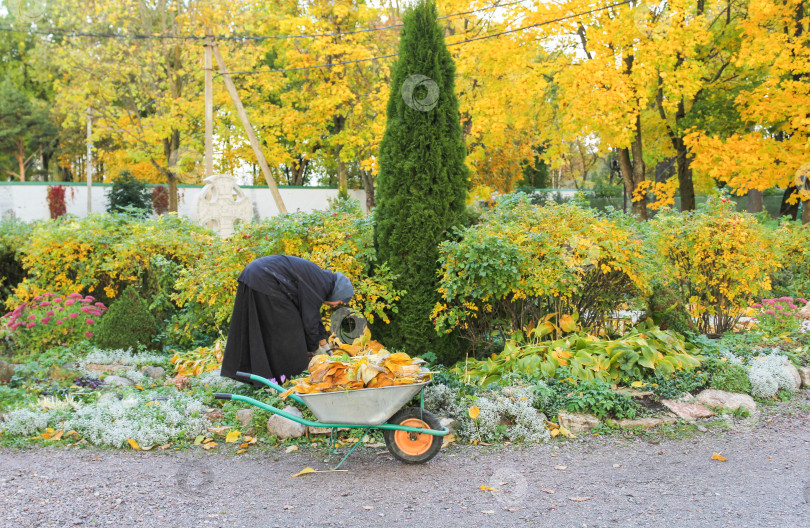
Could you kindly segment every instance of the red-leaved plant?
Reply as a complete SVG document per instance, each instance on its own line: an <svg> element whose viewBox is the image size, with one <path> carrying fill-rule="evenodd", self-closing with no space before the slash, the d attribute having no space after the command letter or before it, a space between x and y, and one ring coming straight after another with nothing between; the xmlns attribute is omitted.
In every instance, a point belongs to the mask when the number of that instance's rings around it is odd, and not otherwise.
<svg viewBox="0 0 810 528"><path fill-rule="evenodd" d="M6 313L2 318L2 329L13 334L21 348L29 353L42 352L55 346L63 346L94 337L91 328L107 310L106 306L91 296L84 297L78 293L71 293L63 298L53 293L44 293Z"/></svg>
<svg viewBox="0 0 810 528"><path fill-rule="evenodd" d="M169 193L165 186L157 186L153 188L151 196L154 212L158 215L163 215L168 211L169 205Z"/></svg>
<svg viewBox="0 0 810 528"><path fill-rule="evenodd" d="M54 219L66 214L65 187L61 185L49 186L47 193L47 201L50 213L50 217Z"/></svg>

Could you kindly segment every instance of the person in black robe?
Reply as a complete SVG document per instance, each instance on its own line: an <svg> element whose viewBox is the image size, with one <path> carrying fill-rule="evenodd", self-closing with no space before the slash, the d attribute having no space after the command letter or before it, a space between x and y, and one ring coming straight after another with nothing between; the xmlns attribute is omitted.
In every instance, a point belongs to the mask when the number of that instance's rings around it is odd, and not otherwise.
<svg viewBox="0 0 810 528"><path fill-rule="evenodd" d="M290 378L306 370L311 355L326 350L327 336L322 320L320 309L323 304L336 307L350 300L354 292L351 282L342 274L325 270L305 259L283 255L270 255L253 260L240 274L221 371L221 375L234 379L237 371L254 374L281 382L283 377Z"/></svg>

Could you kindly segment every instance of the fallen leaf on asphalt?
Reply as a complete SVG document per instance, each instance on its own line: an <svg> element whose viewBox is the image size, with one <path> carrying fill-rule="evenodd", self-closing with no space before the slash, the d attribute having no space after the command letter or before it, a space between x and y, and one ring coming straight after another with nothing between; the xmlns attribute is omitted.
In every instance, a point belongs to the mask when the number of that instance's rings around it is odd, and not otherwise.
<svg viewBox="0 0 810 528"><path fill-rule="evenodd" d="M298 446L294 445L287 447L285 451L287 452L285 453L290 453L298 450Z"/></svg>
<svg viewBox="0 0 810 528"><path fill-rule="evenodd" d="M474 420L477 419L480 413L480 410L478 406L473 406L468 409L468 413L470 417Z"/></svg>
<svg viewBox="0 0 810 528"><path fill-rule="evenodd" d="M235 430L230 432L226 435L225 442L228 443L235 443L241 436L241 432L237 430Z"/></svg>
<svg viewBox="0 0 810 528"><path fill-rule="evenodd" d="M317 472L316 471L316 470L310 467L308 467L303 469L299 472L290 476L294 477L297 477L308 474Z"/></svg>
<svg viewBox="0 0 810 528"><path fill-rule="evenodd" d="M505 510L512 512L516 512L520 510L520 507L504 507Z"/></svg>
<svg viewBox="0 0 810 528"><path fill-rule="evenodd" d="M549 429L555 429L559 428L558 424L555 423L547 420L547 425Z"/></svg>
<svg viewBox="0 0 810 528"><path fill-rule="evenodd" d="M367 444L367 447L374 448L380 448L385 447L385 443L384 443L376 442L378 443Z"/></svg>
<svg viewBox="0 0 810 528"><path fill-rule="evenodd" d="M209 450L217 447L219 445L215 442L212 441L204 444L203 443L203 448L207 450Z"/></svg>
<svg viewBox="0 0 810 528"><path fill-rule="evenodd" d="M52 441L57 441L61 439L63 435L64 431L62 430L61 430L57 432L52 436L51 436L49 440Z"/></svg>
<svg viewBox="0 0 810 528"><path fill-rule="evenodd" d="M348 472L348 470L342 469L317 470L310 467L308 467L303 469L298 473L290 475L293 477L297 477L313 473L341 472Z"/></svg>
<svg viewBox="0 0 810 528"><path fill-rule="evenodd" d="M613 464L613 468L620 468L621 466L621 464Z"/></svg>
<svg viewBox="0 0 810 528"><path fill-rule="evenodd" d="M241 449L237 450L236 454L238 455L243 453L247 451L246 447Z"/></svg>
<svg viewBox="0 0 810 528"><path fill-rule="evenodd" d="M495 513L494 510L482 510L481 513L488 515L494 514Z"/></svg>
<svg viewBox="0 0 810 528"><path fill-rule="evenodd" d="M457 439L455 435L451 434L444 437L442 443L442 447L446 446L456 441Z"/></svg>
<svg viewBox="0 0 810 528"><path fill-rule="evenodd" d="M714 452L712 456L712 460L725 461L727 461L727 459L719 454L719 453Z"/></svg>
<svg viewBox="0 0 810 528"><path fill-rule="evenodd" d="M590 500L593 497L570 497L567 499L573 501L578 502L582 502Z"/></svg>
<svg viewBox="0 0 810 528"><path fill-rule="evenodd" d="M499 490L495 488L490 487L485 485L481 485L480 488L481 490L486 491L498 492Z"/></svg>
<svg viewBox="0 0 810 528"><path fill-rule="evenodd" d="M171 443L166 443L168 444L161 445L160 448L161 450L165 450L171 447Z"/></svg>
<svg viewBox="0 0 810 528"><path fill-rule="evenodd" d="M541 492L542 491L548 494L552 494L556 493L555 490L545 488L541 488Z"/></svg>
<svg viewBox="0 0 810 528"><path fill-rule="evenodd" d="M127 439L127 441L131 447L135 450L141 450L140 446L139 446L138 442L133 439Z"/></svg>
<svg viewBox="0 0 810 528"><path fill-rule="evenodd" d="M252 445L256 443L257 443L258 439L256 437L246 436L244 438L245 442Z"/></svg>
<svg viewBox="0 0 810 528"><path fill-rule="evenodd" d="M55 430L52 428L46 428L45 432L42 433L41 436L43 439L48 440L55 434Z"/></svg>
<svg viewBox="0 0 810 528"><path fill-rule="evenodd" d="M559 470L563 470L567 469L567 466L563 465L558 465L554 467L554 469Z"/></svg>
<svg viewBox="0 0 810 528"><path fill-rule="evenodd" d="M151 446L142 446L141 449L143 451L148 451L154 448L154 445L149 445Z"/></svg>
<svg viewBox="0 0 810 528"><path fill-rule="evenodd" d="M203 443L203 442L205 438L203 435L199 435L195 438L194 443L194 445L197 446Z"/></svg>
<svg viewBox="0 0 810 528"><path fill-rule="evenodd" d="M373 510L373 506L363 506L363 509L366 510Z"/></svg>
<svg viewBox="0 0 810 528"><path fill-rule="evenodd" d="M65 437L74 436L75 438L79 438L80 436L78 432L74 430L72 430L64 434Z"/></svg>
<svg viewBox="0 0 810 528"><path fill-rule="evenodd" d="M492 446L493 444L485 442L479 442L478 446L479 445L486 446Z"/></svg>
<svg viewBox="0 0 810 528"><path fill-rule="evenodd" d="M290 505L286 505L282 508L285 510L290 510L294 509L294 506Z"/></svg>

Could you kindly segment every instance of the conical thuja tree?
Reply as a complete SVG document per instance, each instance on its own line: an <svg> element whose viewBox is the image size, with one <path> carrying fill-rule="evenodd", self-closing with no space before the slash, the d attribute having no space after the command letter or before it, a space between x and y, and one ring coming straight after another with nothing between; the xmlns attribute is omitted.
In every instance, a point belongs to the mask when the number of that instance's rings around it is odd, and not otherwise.
<svg viewBox="0 0 810 528"><path fill-rule="evenodd" d="M388 263L398 278L394 286L406 291L390 324L378 330L392 347L402 347L414 354L433 352L446 363L459 355L450 336L438 336L429 317L438 299L438 244L445 240L451 227L463 223L469 172L465 164L465 152L456 95L454 89L455 65L444 43L443 32L437 21L437 11L434 2L420 2L405 13L398 58L393 70L391 93L387 108L387 124L380 146L375 233L378 261Z"/></svg>

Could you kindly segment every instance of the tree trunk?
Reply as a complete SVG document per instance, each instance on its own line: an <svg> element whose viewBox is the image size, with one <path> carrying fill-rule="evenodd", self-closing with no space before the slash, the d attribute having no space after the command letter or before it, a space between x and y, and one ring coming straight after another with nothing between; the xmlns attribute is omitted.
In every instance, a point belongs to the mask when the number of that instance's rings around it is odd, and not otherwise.
<svg viewBox="0 0 810 528"><path fill-rule="evenodd" d="M635 169L634 165L631 161L630 154L630 150L626 148L622 148L618 150L618 157L621 173L624 181L626 194L632 199L633 194L639 182L635 181ZM643 220L647 220L646 197L641 200L632 202L632 209L633 213Z"/></svg>
<svg viewBox="0 0 810 528"><path fill-rule="evenodd" d="M810 199L802 201L802 223L805 225L810 224Z"/></svg>
<svg viewBox="0 0 810 528"><path fill-rule="evenodd" d="M779 216L791 216L792 220L797 220L799 206L798 202L792 204L787 201L797 190L796 186L790 185L785 190L781 202Z"/></svg>
<svg viewBox="0 0 810 528"><path fill-rule="evenodd" d="M309 161L304 155L299 155L297 159L293 165L293 176L292 180L291 185L298 186L303 186L304 177L309 163Z"/></svg>
<svg viewBox="0 0 810 528"><path fill-rule="evenodd" d="M750 213L759 213L763 211L763 195L761 191L754 189L750 189L748 192L748 204L747 211Z"/></svg>
<svg viewBox="0 0 810 528"><path fill-rule="evenodd" d="M178 153L180 146L180 132L173 129L169 138L164 138L164 152L167 162L167 169L163 172L167 179L169 195L169 212L177 212L178 208L178 197L177 186L178 182L176 174L176 166L178 161Z"/></svg>
<svg viewBox="0 0 810 528"><path fill-rule="evenodd" d="M636 119L636 128L634 140L631 145L631 149L633 160L632 172L633 176L634 189L645 179L646 167L643 158L642 129L641 128L640 113ZM633 207L635 213L639 215L640 219L647 220L646 198L635 203Z"/></svg>
<svg viewBox="0 0 810 528"><path fill-rule="evenodd" d="M17 149L15 153L15 156L18 162L18 168L19 172L18 176L21 182L26 181L25 166L25 157L24 142L22 137L17 139L16 144Z"/></svg>
<svg viewBox="0 0 810 528"><path fill-rule="evenodd" d="M368 211L371 211L375 206L375 194L374 183L372 175L369 171L361 171L362 178L366 197L366 206Z"/></svg>
<svg viewBox="0 0 810 528"><path fill-rule="evenodd" d="M691 161L684 141L682 137L672 139L677 152L677 172L679 184L681 203L681 211L695 210L696 204L693 180L693 171L691 167Z"/></svg>

